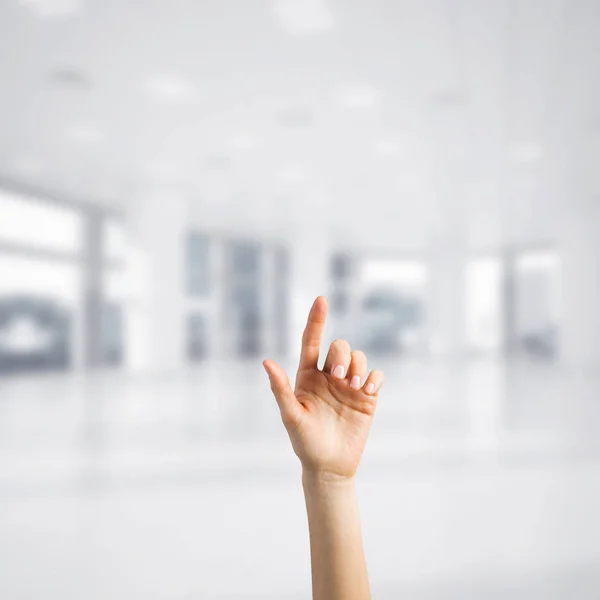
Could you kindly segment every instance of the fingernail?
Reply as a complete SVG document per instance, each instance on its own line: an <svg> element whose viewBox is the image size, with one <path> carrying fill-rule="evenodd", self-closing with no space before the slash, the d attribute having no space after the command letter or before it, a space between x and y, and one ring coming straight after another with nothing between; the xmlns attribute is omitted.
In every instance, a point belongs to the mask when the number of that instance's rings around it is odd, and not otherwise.
<svg viewBox="0 0 600 600"><path fill-rule="evenodd" d="M332 373L335 377L339 379L343 379L345 374L345 370L343 366L339 365L334 368L334 369Z"/></svg>
<svg viewBox="0 0 600 600"><path fill-rule="evenodd" d="M353 376L350 383L350 387L353 389L357 390L361 387L361 383L360 376L356 375L354 376Z"/></svg>
<svg viewBox="0 0 600 600"><path fill-rule="evenodd" d="M375 384L371 382L367 385L365 390L367 394L373 394L375 390Z"/></svg>

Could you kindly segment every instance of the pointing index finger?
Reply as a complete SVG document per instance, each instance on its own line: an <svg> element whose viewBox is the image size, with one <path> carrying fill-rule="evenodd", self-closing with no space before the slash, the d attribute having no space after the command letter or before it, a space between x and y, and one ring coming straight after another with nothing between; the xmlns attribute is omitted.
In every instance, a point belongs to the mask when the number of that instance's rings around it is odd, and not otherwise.
<svg viewBox="0 0 600 600"><path fill-rule="evenodd" d="M319 295L314 302L309 313L307 324L304 331L302 339L302 346L299 366L299 370L304 370L317 368L321 341L323 331L327 313L327 301L325 297Z"/></svg>

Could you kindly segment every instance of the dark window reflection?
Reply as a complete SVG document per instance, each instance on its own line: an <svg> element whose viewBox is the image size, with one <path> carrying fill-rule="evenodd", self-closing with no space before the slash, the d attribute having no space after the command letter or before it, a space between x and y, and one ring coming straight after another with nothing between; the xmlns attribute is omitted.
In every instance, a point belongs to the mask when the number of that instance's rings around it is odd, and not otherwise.
<svg viewBox="0 0 600 600"><path fill-rule="evenodd" d="M260 288L256 285L244 285L233 289L233 323L236 329L236 335L235 350L238 355L242 357L253 357L258 355L261 351L261 337L262 323L260 307Z"/></svg>
<svg viewBox="0 0 600 600"><path fill-rule="evenodd" d="M408 334L418 329L422 321L422 303L418 300L393 289L380 289L369 293L364 299L362 304L363 322L363 336L366 348L371 352L383 354L394 353L401 353L407 350L405 341Z"/></svg>
<svg viewBox="0 0 600 600"><path fill-rule="evenodd" d="M69 368L71 361L71 340L72 315L69 309L61 305L53 299L25 296L0 298L0 373L13 373L38 370L63 370Z"/></svg>
<svg viewBox="0 0 600 600"><path fill-rule="evenodd" d="M334 282L339 282L348 280L351 276L352 264L352 260L350 256L343 254L335 254L331 260L331 277Z"/></svg>
<svg viewBox="0 0 600 600"><path fill-rule="evenodd" d="M186 327L187 335L187 358L192 361L197 361L205 358L208 352L207 327L206 316L201 313L193 313L188 315Z"/></svg>
<svg viewBox="0 0 600 600"><path fill-rule="evenodd" d="M194 296L202 296L208 294L210 290L210 240L208 236L194 232L189 234L187 241L187 292Z"/></svg>
<svg viewBox="0 0 600 600"><path fill-rule="evenodd" d="M558 279L558 254L552 250L524 252L517 256L511 311L514 316L512 338L517 352L529 357L543 359L554 359L559 353L559 335L557 301Z"/></svg>
<svg viewBox="0 0 600 600"><path fill-rule="evenodd" d="M250 242L236 242L232 244L232 273L234 277L238 276L249 277L258 277L259 273L260 265L261 248L258 244Z"/></svg>
<svg viewBox="0 0 600 600"><path fill-rule="evenodd" d="M290 267L289 262L289 252L284 246L276 246L274 249L275 269L274 267L275 281L277 283L281 283L288 279Z"/></svg>
<svg viewBox="0 0 600 600"><path fill-rule="evenodd" d="M104 365L109 366L118 366L122 364L124 351L124 338L123 309L119 304L111 303L104 306L102 322L102 360Z"/></svg>
<svg viewBox="0 0 600 600"><path fill-rule="evenodd" d="M284 246L276 246L274 249L275 268L274 269L275 278L274 299L274 312L273 317L276 334L276 351L282 356L286 354L288 349L288 338L287 334L288 328L289 290L289 252Z"/></svg>
<svg viewBox="0 0 600 600"><path fill-rule="evenodd" d="M240 357L256 357L262 352L262 333L263 325L261 307L261 272L262 248L259 244L248 241L233 241L228 244L229 263L228 276L228 302L232 340L231 352Z"/></svg>

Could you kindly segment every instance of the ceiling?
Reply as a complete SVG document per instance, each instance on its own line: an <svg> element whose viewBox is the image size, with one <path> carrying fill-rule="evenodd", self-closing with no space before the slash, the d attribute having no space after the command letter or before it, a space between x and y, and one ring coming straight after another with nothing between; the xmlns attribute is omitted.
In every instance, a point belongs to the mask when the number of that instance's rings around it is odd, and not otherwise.
<svg viewBox="0 0 600 600"><path fill-rule="evenodd" d="M168 185L189 201L190 218L201 225L248 229L276 235L294 228L326 232L344 243L418 249L438 236L453 235L481 248L508 241L547 241L564 215L584 215L599 206L600 181L596 164L600 151L600 3L590 0L218 0L0 0L0 177L90 202L101 202L125 209L159 183Z"/></svg>

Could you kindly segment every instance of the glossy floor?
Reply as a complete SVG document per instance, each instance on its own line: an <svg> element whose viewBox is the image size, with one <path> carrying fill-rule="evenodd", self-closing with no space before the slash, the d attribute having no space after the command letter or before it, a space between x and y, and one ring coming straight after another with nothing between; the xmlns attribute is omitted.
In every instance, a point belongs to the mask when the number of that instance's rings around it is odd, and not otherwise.
<svg viewBox="0 0 600 600"><path fill-rule="evenodd" d="M4 380L0 384L0 598L122 599L310 598L307 533L297 462L287 444L260 364L211 365L188 373L136 377L113 373ZM600 597L600 465L598 449L600 381L594 372L551 365L511 365L483 362L464 364L386 364L387 381L358 481L366 546L375 599L547 599Z"/></svg>

